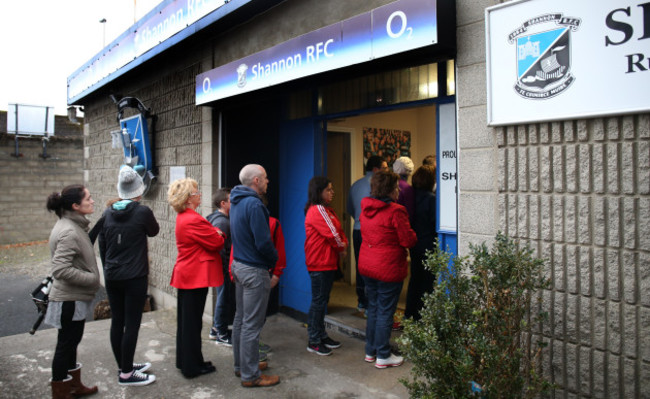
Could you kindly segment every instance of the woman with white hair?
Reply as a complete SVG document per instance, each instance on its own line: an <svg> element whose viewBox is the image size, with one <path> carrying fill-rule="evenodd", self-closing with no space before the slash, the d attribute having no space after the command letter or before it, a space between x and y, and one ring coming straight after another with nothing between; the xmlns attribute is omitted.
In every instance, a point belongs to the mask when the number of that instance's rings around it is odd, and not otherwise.
<svg viewBox="0 0 650 399"><path fill-rule="evenodd" d="M414 167L413 161L408 157L402 156L395 160L392 170L400 176L399 185L399 196L396 203L403 205L406 209L410 220L412 223L415 210L415 193L413 187L408 182L409 176L413 173Z"/></svg>

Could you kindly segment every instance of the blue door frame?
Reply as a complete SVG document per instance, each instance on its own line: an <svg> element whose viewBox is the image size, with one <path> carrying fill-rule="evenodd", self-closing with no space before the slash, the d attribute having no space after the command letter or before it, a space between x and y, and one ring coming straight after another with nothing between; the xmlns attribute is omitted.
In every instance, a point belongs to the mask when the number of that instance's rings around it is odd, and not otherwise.
<svg viewBox="0 0 650 399"><path fill-rule="evenodd" d="M319 170L323 162L322 157L322 141L318 133L320 124L314 119L309 118L292 121L285 121L280 128L279 163L280 208L279 217L285 238L285 247L287 255L287 266L280 281L280 305L291 308L306 314L309 308L311 300L311 282L305 266L304 245L305 238L304 221L304 207L306 202L308 182Z"/></svg>
<svg viewBox="0 0 650 399"><path fill-rule="evenodd" d="M279 141L279 164L280 208L279 217L285 237L285 247L287 255L287 266L280 282L280 305L307 314L311 301L311 282L305 266L304 247L305 236L304 225L304 206L306 202L308 182L313 176L323 174L326 169L326 139L326 120L353 114L342 114L315 118L309 118L282 122L280 128ZM454 254L457 255L457 235L455 231L441 231L437 225L440 245ZM426 105L454 103L455 97L424 101L419 103L382 108L382 111L409 108L415 105ZM440 127L438 122L436 129L436 145L438 145ZM379 110L369 110L365 113L373 113ZM440 211L439 204L437 204L437 217Z"/></svg>

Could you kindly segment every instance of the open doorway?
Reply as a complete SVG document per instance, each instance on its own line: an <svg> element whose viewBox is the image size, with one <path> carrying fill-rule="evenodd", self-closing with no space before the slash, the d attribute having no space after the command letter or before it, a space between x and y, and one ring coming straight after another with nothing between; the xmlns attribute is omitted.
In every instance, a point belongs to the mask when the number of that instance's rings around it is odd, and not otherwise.
<svg viewBox="0 0 650 399"><path fill-rule="evenodd" d="M349 216L347 213L346 204L351 183L350 180L351 175L350 168L350 131L327 130L327 176L332 182L335 192L334 198L331 204L342 224L346 237L350 239L352 231L348 222ZM352 253L348 251L339 269L342 274L338 276L337 280L343 279L347 284L354 284L354 274L350 269Z"/></svg>
<svg viewBox="0 0 650 399"><path fill-rule="evenodd" d="M327 121L327 153L328 177L332 180L336 191L334 208L345 227L346 236L350 242L350 249L346 260L343 278L335 282L330 298L328 309L329 316L345 319L344 324L356 326L361 329L365 328L363 313L357 311L357 296L355 288L356 275L352 241L352 233L353 219L347 214L346 205L350 185L365 175L365 161L369 155L382 155L392 166L392 161L402 155L409 156L413 161L415 168L419 167L426 156L436 154L436 104L422 106L335 119ZM408 280L408 276L404 283L397 314L402 314L405 307Z"/></svg>

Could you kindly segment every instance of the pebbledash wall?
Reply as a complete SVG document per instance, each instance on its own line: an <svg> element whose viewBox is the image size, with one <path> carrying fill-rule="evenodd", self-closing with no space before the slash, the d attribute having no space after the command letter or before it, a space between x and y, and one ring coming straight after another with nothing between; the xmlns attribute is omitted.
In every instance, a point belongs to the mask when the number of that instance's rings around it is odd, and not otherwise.
<svg viewBox="0 0 650 399"><path fill-rule="evenodd" d="M487 126L485 8L502 2L494 0L456 0L457 28L456 90L459 154L459 201L458 222L459 254L467 254L469 243L490 242L498 230L531 245L538 255L548 259L547 274L552 280L552 289L542 292L542 308L550 313L550 324L536 333L550 344L544 358L544 372L557 386L551 398L645 398L650 392L650 247L650 114L645 114L491 128ZM176 254L174 236L175 214L165 200L170 166L186 165L187 175L199 181L204 198L200 214L210 213L209 200L218 175L218 134L212 108L194 106L195 75L310 31L389 2L385 1L352 2L289 0L246 23L202 43L182 44L111 83L110 91L140 98L156 114L154 155L160 178L143 202L153 209L162 227L159 235L150 241L151 289L158 306L175 306L175 292L168 285ZM117 129L115 106L108 97L109 89L100 89L82 100L86 111L85 179L99 203L115 196L117 169L122 162L121 152L111 148L110 131ZM209 300L205 315L212 314Z"/></svg>
<svg viewBox="0 0 650 399"><path fill-rule="evenodd" d="M487 127L487 109L484 8L504 1L457 1L458 50L457 63L457 95L459 154L459 254L467 253L469 242L490 242L499 230L530 245L538 255L548 260L546 273L552 282L552 289L541 293L543 309L550 314L550 324L538 333L549 345L544 362L545 372L558 387L551 397L608 398L650 398L650 216L650 113L643 114L531 124L493 128Z"/></svg>
<svg viewBox="0 0 650 399"><path fill-rule="evenodd" d="M0 111L0 245L19 244L47 240L51 230L57 219L54 214L47 212L45 206L47 196L69 184L82 184L84 175L83 156L83 132L82 123L71 123L66 116L55 116L55 135L48 140L46 150L47 158L43 158L42 137L20 137L18 141L18 152L22 155L16 158L15 136L7 134L7 111ZM84 122L81 117L78 122Z"/></svg>

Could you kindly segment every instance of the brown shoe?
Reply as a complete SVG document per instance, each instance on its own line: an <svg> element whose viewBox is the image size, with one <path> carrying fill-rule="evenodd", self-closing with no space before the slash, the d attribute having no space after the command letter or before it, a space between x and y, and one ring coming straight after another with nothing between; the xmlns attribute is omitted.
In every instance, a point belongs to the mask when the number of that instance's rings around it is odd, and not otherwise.
<svg viewBox="0 0 650 399"><path fill-rule="evenodd" d="M258 387L267 387L277 385L280 381L279 376L275 375L263 375L263 373L260 377L253 381L242 381L241 384L242 386L247 388Z"/></svg>
<svg viewBox="0 0 650 399"><path fill-rule="evenodd" d="M267 369L268 367L268 362L264 361L263 362L259 362L259 364L258 366L260 371L263 371ZM235 371L235 375L238 377L241 377L241 375L240 371Z"/></svg>

